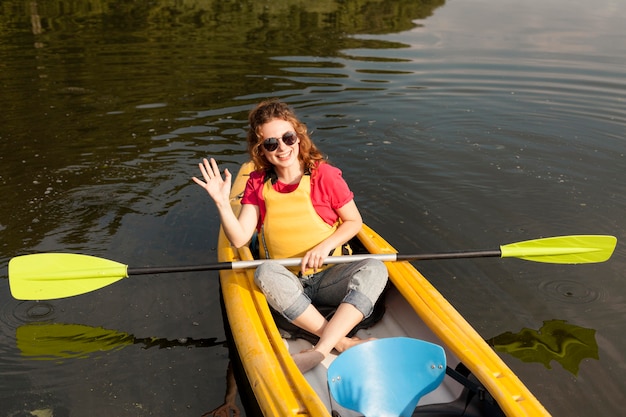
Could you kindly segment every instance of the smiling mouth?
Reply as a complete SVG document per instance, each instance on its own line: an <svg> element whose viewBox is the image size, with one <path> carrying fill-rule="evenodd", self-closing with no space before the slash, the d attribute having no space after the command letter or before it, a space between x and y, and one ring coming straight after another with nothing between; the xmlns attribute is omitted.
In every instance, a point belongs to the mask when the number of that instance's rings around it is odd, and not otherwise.
<svg viewBox="0 0 626 417"><path fill-rule="evenodd" d="M288 159L291 155L293 151L291 150L288 151L284 153L280 154L277 153L276 156L279 159Z"/></svg>

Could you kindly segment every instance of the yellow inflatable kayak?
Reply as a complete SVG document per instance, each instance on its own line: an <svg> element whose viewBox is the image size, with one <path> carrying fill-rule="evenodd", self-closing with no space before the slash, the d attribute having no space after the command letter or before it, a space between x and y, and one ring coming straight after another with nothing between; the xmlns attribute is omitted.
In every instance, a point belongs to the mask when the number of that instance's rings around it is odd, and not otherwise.
<svg viewBox="0 0 626 417"><path fill-rule="evenodd" d="M548 412L484 340L426 279L409 262L386 262L391 284L384 299L385 311L381 318L369 328L359 330L357 337L382 339L400 337L424 340L444 347L448 371L440 384L432 392L421 399L415 411L417 415L516 416L549 416ZM303 339L288 339L277 326L263 294L253 283L253 269L220 270L221 289L227 320L237 353L258 406L264 416L329 416L333 413L342 417L362 415L338 404L330 393L326 370L338 356L331 355L319 366L303 375L292 360L291 354L311 347L311 343ZM357 236L356 246L363 252L374 254L396 253L394 248L369 227L365 226ZM220 230L218 246L219 262L245 261L255 259L249 247L233 248ZM233 184L230 202L237 213L249 173L253 168L251 163L246 163L241 168Z"/></svg>

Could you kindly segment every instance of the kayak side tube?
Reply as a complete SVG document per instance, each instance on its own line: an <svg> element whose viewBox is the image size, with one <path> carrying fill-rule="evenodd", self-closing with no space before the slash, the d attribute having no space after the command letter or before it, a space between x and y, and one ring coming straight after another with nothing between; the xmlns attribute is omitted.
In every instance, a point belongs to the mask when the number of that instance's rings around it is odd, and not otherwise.
<svg viewBox="0 0 626 417"><path fill-rule="evenodd" d="M296 366L277 328L264 295L254 284L254 270L250 269L220 270L220 281L228 322L231 328L235 345L246 375L262 413L266 416L302 416L331 417L324 404ZM254 260L248 246L237 249L232 247L221 228L218 239L218 261L223 262ZM231 204L236 213L240 210L239 199L248 177L246 174L252 170L252 163L243 164L232 187Z"/></svg>
<svg viewBox="0 0 626 417"><path fill-rule="evenodd" d="M478 333L419 271L407 262L386 262L390 279L424 322L484 385L498 403L507 416L551 416L545 408ZM365 224L357 237L371 253L395 253L396 250Z"/></svg>

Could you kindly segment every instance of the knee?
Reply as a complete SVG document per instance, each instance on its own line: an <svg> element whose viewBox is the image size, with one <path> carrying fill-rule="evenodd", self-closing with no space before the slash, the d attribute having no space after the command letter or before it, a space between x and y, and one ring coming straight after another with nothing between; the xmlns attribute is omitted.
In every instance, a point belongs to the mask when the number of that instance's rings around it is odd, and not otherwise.
<svg viewBox="0 0 626 417"><path fill-rule="evenodd" d="M388 272L387 268L384 263L376 259L371 258L367 259L364 267L369 270L368 278L369 284L377 287L384 288L388 280Z"/></svg>
<svg viewBox="0 0 626 417"><path fill-rule="evenodd" d="M384 263L376 259L370 259L372 258L366 260L363 266L362 273L358 278L353 277L353 288L366 296L370 301L373 306L386 288L388 280L388 271Z"/></svg>
<svg viewBox="0 0 626 417"><path fill-rule="evenodd" d="M275 310L291 321L300 315L310 303L310 299L304 294L302 286L295 275L277 262L265 262L255 269L254 281L257 286L265 296L270 306Z"/></svg>
<svg viewBox="0 0 626 417"><path fill-rule="evenodd" d="M377 259L372 258L368 258L368 263L369 267L370 267L378 272L382 275L387 275L387 269L385 264L381 261Z"/></svg>
<svg viewBox="0 0 626 417"><path fill-rule="evenodd" d="M277 273L276 275L275 266L271 264L273 263L268 261L263 263L256 268L254 276L254 283L265 293L267 288L272 284L270 283L276 280Z"/></svg>
<svg viewBox="0 0 626 417"><path fill-rule="evenodd" d="M257 267L254 276L254 282L266 295L270 292L276 291L286 287L288 288L292 285L297 285L297 278L284 266L277 262L267 261Z"/></svg>

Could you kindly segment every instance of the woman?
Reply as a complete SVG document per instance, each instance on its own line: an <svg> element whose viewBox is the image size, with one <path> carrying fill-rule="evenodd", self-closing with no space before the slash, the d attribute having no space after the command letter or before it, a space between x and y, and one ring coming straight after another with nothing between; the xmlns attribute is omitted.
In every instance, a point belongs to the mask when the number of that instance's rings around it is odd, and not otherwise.
<svg viewBox="0 0 626 417"><path fill-rule="evenodd" d="M232 211L229 199L232 176L227 169L222 176L214 159L205 160L199 165L204 181L194 177L194 181L205 189L216 204L226 236L234 246L241 247L249 242L256 230L259 234L261 258L274 258L303 257L300 266L291 270L275 262L266 262L255 270L255 281L272 307L297 326L320 337L319 342L310 350L293 356L300 370L304 373L318 364L334 349L341 352L363 341L346 336L357 324L370 315L387 282L387 271L383 263L373 259L325 267L324 260L331 254L340 255L344 244L357 234L362 226L362 220L350 190L341 175L341 171L327 163L308 135L306 127L286 104L272 100L258 104L249 114L248 150L256 169L250 176L243 196L241 210L238 217ZM314 303L339 306L328 322L317 309Z"/></svg>

